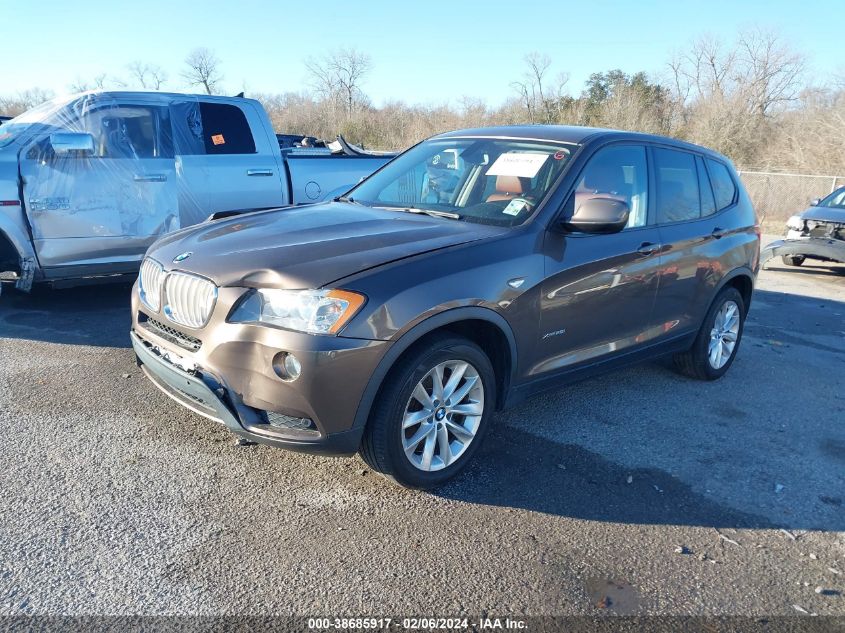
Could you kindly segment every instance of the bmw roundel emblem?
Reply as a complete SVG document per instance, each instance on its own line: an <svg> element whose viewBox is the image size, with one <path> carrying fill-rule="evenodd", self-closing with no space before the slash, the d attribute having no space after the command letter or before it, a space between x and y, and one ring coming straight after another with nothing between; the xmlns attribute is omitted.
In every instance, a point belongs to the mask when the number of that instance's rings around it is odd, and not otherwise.
<svg viewBox="0 0 845 633"><path fill-rule="evenodd" d="M179 263L189 258L192 254L192 252L188 251L190 252L185 252L180 254L173 258L172 262L175 263Z"/></svg>

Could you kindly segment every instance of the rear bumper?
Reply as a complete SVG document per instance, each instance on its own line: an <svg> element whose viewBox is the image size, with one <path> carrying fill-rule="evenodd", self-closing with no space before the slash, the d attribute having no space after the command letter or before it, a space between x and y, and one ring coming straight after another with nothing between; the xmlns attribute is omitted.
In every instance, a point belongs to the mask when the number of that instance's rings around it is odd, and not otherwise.
<svg viewBox="0 0 845 633"><path fill-rule="evenodd" d="M760 264L765 264L768 260L778 256L795 256L802 255L806 257L821 259L845 263L845 241L825 238L806 237L804 238L778 240L767 245L761 252Z"/></svg>
<svg viewBox="0 0 845 633"><path fill-rule="evenodd" d="M134 332L129 332L138 365L155 386L171 398L187 408L207 418L223 424L232 432L251 441L297 451L327 455L352 455L358 450L364 428L355 428L337 433L323 434L318 431L289 429L281 431L268 423L262 416L260 411L248 406L219 378L204 370L189 372L176 366L162 357L153 346L143 340Z"/></svg>

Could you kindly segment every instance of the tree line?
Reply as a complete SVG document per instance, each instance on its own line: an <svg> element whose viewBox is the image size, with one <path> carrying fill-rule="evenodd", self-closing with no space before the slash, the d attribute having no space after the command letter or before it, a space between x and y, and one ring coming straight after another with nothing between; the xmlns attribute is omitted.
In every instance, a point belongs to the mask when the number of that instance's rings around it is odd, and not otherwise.
<svg viewBox="0 0 845 633"><path fill-rule="evenodd" d="M640 131L671 136L708 146L729 156L740 168L837 175L845 175L845 76L827 77L820 82L809 82L805 56L795 50L776 33L760 29L741 31L731 43L703 36L667 61L664 71L654 76L643 72L630 74L614 69L593 73L580 89L569 85L569 74L555 70L552 58L537 51L524 56L524 73L505 86L510 98L497 107L468 95L441 105L409 104L397 99L375 106L366 94L366 84L375 67L370 56L353 48L340 48L320 57L304 59L309 80L307 89L298 92L248 94L264 104L277 131L329 138L339 134L368 148L400 149L436 133L456 128L519 123L572 124ZM139 61L129 64L123 77L96 76L91 82L76 80L69 88L73 91L112 88L187 89L213 94L223 92L223 64L212 50L201 48L190 51L175 82L161 67ZM36 88L0 98L0 114L16 114L52 96L49 92Z"/></svg>

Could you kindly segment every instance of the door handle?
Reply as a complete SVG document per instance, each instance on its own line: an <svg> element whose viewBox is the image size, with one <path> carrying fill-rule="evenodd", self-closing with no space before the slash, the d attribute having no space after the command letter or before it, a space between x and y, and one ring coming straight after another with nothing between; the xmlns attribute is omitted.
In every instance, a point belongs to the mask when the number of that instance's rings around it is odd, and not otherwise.
<svg viewBox="0 0 845 633"><path fill-rule="evenodd" d="M164 182L167 180L167 176L164 174L136 174L134 177L134 181L139 182Z"/></svg>
<svg viewBox="0 0 845 633"><path fill-rule="evenodd" d="M246 171L248 176L273 176L273 171L270 169L250 169Z"/></svg>
<svg viewBox="0 0 845 633"><path fill-rule="evenodd" d="M643 242L637 250L638 254L645 256L651 255L658 251L661 245L649 242Z"/></svg>
<svg viewBox="0 0 845 633"><path fill-rule="evenodd" d="M716 239L721 239L726 233L726 231L718 227L717 227L713 229L712 233L712 237Z"/></svg>

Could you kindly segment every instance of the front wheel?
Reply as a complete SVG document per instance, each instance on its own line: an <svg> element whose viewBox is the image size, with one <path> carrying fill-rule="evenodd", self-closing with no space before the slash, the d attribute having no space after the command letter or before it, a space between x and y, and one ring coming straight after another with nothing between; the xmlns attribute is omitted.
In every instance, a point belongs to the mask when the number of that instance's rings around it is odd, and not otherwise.
<svg viewBox="0 0 845 633"><path fill-rule="evenodd" d="M467 339L453 336L437 336L414 349L392 369L378 395L362 442L361 455L371 468L407 487L425 489L438 486L457 475L468 463L477 450L486 431L496 401L494 372L488 356L476 345Z"/></svg>
<svg viewBox="0 0 845 633"><path fill-rule="evenodd" d="M801 255L790 256L784 255L781 258L784 265L791 266L801 266L805 260L805 256Z"/></svg>
<svg viewBox="0 0 845 633"><path fill-rule="evenodd" d="M745 317L745 308L742 296L736 288L729 287L722 290L711 305L693 345L689 350L674 357L675 367L680 373L702 380L715 380L725 374L733 362L737 353L743 332Z"/></svg>

